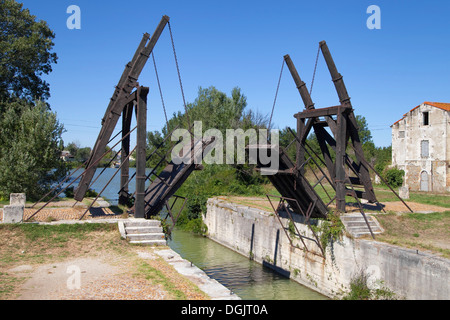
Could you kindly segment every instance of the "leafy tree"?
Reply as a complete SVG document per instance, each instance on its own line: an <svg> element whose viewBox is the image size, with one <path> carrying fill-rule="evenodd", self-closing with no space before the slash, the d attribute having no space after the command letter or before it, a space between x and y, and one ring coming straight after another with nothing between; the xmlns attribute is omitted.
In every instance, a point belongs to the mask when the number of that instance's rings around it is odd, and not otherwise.
<svg viewBox="0 0 450 320"><path fill-rule="evenodd" d="M368 127L368 124L365 118L366 117L364 117L360 115L356 115L356 120L358 127L358 131L360 140L363 145L369 142L373 142L371 133Z"/></svg>
<svg viewBox="0 0 450 320"><path fill-rule="evenodd" d="M75 160L81 163L83 163L89 159L91 152L91 148L89 147L83 147L85 148L80 148L77 153Z"/></svg>
<svg viewBox="0 0 450 320"><path fill-rule="evenodd" d="M23 5L13 0L0 0L0 197L8 197L9 193L26 192L28 200L38 198L48 191L51 185L65 174L66 168L60 157L63 146L61 136L63 132L63 127L58 121L55 113L50 112L45 100L50 96L48 84L41 77L52 72L52 64L57 62L57 56L52 51L54 45L53 40L55 36L45 21L37 21L35 16L31 15L28 9L23 9Z"/></svg>
<svg viewBox="0 0 450 320"><path fill-rule="evenodd" d="M4 101L12 97L16 97L25 99L30 102L36 99L41 99L45 100L50 96L49 89L49 84L40 78L45 74L49 74L52 70L52 63L56 63L57 59L57 55L51 51L54 45L53 40L55 35L45 21L36 21L36 17L30 14L29 9L23 9L23 4L17 2L13 0L0 0L0 100Z"/></svg>
<svg viewBox="0 0 450 320"><path fill-rule="evenodd" d="M65 150L70 152L70 154L74 157L76 156L80 147L77 143L74 142L70 142L65 148Z"/></svg>
<svg viewBox="0 0 450 320"><path fill-rule="evenodd" d="M80 148L79 143L73 142L71 142L64 148L65 150L70 152L70 153L73 157L74 162L73 164L77 166L78 165L83 164L89 157L91 152L91 148L90 147L86 147Z"/></svg>
<svg viewBox="0 0 450 320"><path fill-rule="evenodd" d="M12 193L26 193L28 199L37 199L49 190L54 181L60 180L66 173L66 168L60 157L63 146L62 137L63 127L58 121L55 113L49 111L45 103L38 100L35 105L22 100L18 100L10 104L3 114L0 123L0 196L6 198Z"/></svg>
<svg viewBox="0 0 450 320"><path fill-rule="evenodd" d="M199 87L198 96L193 103L187 104L188 115L182 112L174 113L172 118L168 122L161 132L156 131L147 133L147 154L152 153L155 149L173 129L177 127L186 129L196 121L202 121L202 133L209 129L214 128L220 130L225 139L226 129L232 129L241 128L244 122L247 128L252 120L261 118L260 116L250 112L244 113L244 110L247 105L246 98L241 92L239 88L234 88L230 97L212 86L206 89ZM160 157L157 154L148 161L148 166L152 166L159 162ZM170 137L167 143L160 149L159 154L164 154L170 149Z"/></svg>

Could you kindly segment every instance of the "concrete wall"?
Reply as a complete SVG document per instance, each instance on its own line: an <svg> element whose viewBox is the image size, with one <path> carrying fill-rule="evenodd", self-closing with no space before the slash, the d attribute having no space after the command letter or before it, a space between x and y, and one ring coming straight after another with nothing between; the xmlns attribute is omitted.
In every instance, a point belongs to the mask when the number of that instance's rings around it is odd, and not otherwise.
<svg viewBox="0 0 450 320"><path fill-rule="evenodd" d="M292 247L276 216L272 213L227 202L214 198L208 200L207 212L204 216L204 221L208 228L208 237L256 261L272 268L300 283L330 297L339 297L343 292L348 290L351 279L362 271L369 275L373 286L380 286L380 279L384 286L396 293L398 297L409 299L449 299L450 261L446 259L369 240L353 240L345 236L341 243L334 243L332 248L328 247L324 258L320 255L321 251L315 243L307 240L308 251ZM295 224L302 234L313 237L307 226L299 222ZM283 223L286 227L289 220L282 218ZM302 243L296 240L302 249Z"/></svg>
<svg viewBox="0 0 450 320"><path fill-rule="evenodd" d="M428 191L439 192L450 192L450 112L428 105L424 103L413 109L404 115L404 117L392 126L392 164L405 171L405 184L409 186L412 191L421 191L421 173L426 172L428 179ZM429 156L424 158L421 154L421 141L428 141L429 147ZM423 118L424 112L428 112L429 118L428 125L424 125Z"/></svg>

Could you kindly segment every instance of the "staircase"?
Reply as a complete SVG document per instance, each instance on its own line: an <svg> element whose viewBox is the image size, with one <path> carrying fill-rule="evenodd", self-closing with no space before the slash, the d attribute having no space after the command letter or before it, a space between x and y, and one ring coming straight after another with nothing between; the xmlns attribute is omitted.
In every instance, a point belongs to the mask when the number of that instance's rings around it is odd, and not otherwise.
<svg viewBox="0 0 450 320"><path fill-rule="evenodd" d="M358 238L367 235L372 236L369 229L363 216L359 213L355 214L347 214L341 215L340 219L343 223L348 233L350 233L354 238ZM383 233L384 231L376 219L370 215L366 215L369 225L374 235Z"/></svg>
<svg viewBox="0 0 450 320"><path fill-rule="evenodd" d="M131 218L126 220L119 222L119 230L121 234L122 238L126 239L132 244L138 244L156 246L163 246L167 245L161 224L160 220L149 220L143 219Z"/></svg>

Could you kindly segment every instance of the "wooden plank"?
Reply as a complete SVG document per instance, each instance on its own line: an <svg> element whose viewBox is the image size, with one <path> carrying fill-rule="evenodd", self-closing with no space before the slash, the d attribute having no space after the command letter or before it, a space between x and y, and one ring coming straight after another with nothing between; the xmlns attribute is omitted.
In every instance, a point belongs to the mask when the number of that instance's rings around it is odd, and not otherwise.
<svg viewBox="0 0 450 320"><path fill-rule="evenodd" d="M129 189L128 185L129 175L129 165L130 143L130 137L129 133L131 128L131 124L134 106L132 102L124 108L122 118L122 139L123 137L121 148L121 171L120 186L121 188L119 192L119 204L124 205L128 205L128 195Z"/></svg>
<svg viewBox="0 0 450 320"><path fill-rule="evenodd" d="M351 110L351 107L341 106L335 106L323 108L318 109L308 110L295 114L295 117L299 119L304 118L313 118L329 116L333 115L337 115L339 112L340 108L343 108L344 111Z"/></svg>
<svg viewBox="0 0 450 320"><path fill-rule="evenodd" d="M149 87L139 87L137 94L138 99L137 104L137 137L136 160L136 186L135 209L134 218L145 218L145 196L146 166L146 154L147 122L147 96L149 91Z"/></svg>
<svg viewBox="0 0 450 320"><path fill-rule="evenodd" d="M356 119L352 111L351 113L348 114L348 130L353 146L356 150L355 154L357 161L357 165L353 168L357 169L357 173L360 178L361 182L364 186L367 196L366 198L371 202L377 202L376 196L373 187L370 176L369 168L365 165L364 161L361 157L361 155L364 155L361 142L359 137Z"/></svg>
<svg viewBox="0 0 450 320"><path fill-rule="evenodd" d="M146 219L159 213L168 199L170 199L181 186L193 171L197 169L198 165L192 161L188 164L186 160L178 165L172 162L165 167L162 172L158 175L160 179L155 179L146 190L145 201L145 211ZM193 144L191 146L189 158L194 159L200 157L204 151L214 140L213 138L207 137L202 140L198 140Z"/></svg>
<svg viewBox="0 0 450 320"><path fill-rule="evenodd" d="M311 203L316 201L316 205L312 213L312 217L319 218L326 218L328 211L326 206L303 175L299 173L293 173L289 174L289 172L293 172L294 164L283 148L279 148L279 172L275 174L267 176L268 178L281 195L286 198L295 199L298 203L303 213L306 213ZM259 150L272 147L269 145L249 145L246 149L258 149L258 156L259 154ZM298 209L295 201L286 199L294 212L298 214L303 214ZM261 169L269 165L263 165L259 160L259 155L257 167Z"/></svg>
<svg viewBox="0 0 450 320"><path fill-rule="evenodd" d="M377 202L376 198L370 178L369 171L365 165L361 165L365 159L362 159L360 155L363 155L362 146L359 138L357 125L355 116L354 115L350 99L342 76L338 71L332 57L328 47L325 41L320 41L320 47L330 73L341 104L350 110L346 116L347 118L348 134L352 140L353 147L357 150L357 161L360 163L359 168L359 174L361 181L364 185L366 193L369 195L370 201Z"/></svg>
<svg viewBox="0 0 450 320"><path fill-rule="evenodd" d="M334 138L331 137L322 126L318 126L314 125L314 130L319 143L319 146L324 157L324 161L326 165L329 175L334 184L335 182L336 176L336 172L335 165L333 161L330 153L327 146L326 142L328 139L328 143L334 150L336 146Z"/></svg>
<svg viewBox="0 0 450 320"><path fill-rule="evenodd" d="M345 187L346 174L345 169L345 156L346 152L345 148L346 144L346 135L347 127L346 118L342 112L338 113L337 124L336 149L335 169L336 171L336 177L335 181L336 187L336 205L338 210L345 213L345 194L346 196Z"/></svg>

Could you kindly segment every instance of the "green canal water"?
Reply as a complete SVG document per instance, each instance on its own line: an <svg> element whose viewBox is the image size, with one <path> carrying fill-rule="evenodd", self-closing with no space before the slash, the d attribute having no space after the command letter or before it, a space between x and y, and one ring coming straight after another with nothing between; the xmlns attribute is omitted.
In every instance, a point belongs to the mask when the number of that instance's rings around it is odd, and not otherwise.
<svg viewBox="0 0 450 320"><path fill-rule="evenodd" d="M171 248L185 259L191 262L206 273L211 278L213 278L232 291L244 300L328 300L328 298L277 273L272 270L241 255L207 238L176 229L172 235L172 239L168 243Z"/></svg>

